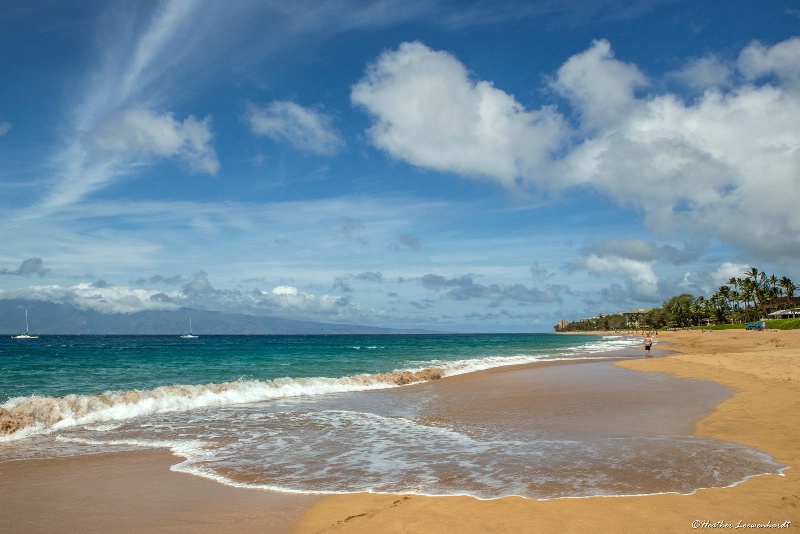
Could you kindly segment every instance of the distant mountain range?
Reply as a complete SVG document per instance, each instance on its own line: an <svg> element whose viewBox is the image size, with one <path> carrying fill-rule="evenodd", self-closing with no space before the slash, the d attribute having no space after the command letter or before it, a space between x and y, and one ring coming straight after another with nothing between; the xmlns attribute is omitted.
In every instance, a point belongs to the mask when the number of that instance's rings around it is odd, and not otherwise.
<svg viewBox="0 0 800 534"><path fill-rule="evenodd" d="M190 316L192 321L193 331L195 335L283 335L432 333L431 331L382 328L356 325L311 322L271 317L228 313L185 308L174 311L146 311L129 314L108 314L78 308L69 304L58 304L49 302L9 299L0 301L0 334L15 335L25 330L25 310L28 310L30 330L31 335L178 335L188 333Z"/></svg>

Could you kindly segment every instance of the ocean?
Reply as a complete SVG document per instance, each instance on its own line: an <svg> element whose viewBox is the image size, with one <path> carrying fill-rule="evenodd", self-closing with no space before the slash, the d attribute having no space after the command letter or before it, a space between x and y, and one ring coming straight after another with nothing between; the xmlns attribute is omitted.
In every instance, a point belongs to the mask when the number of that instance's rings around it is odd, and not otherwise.
<svg viewBox="0 0 800 534"><path fill-rule="evenodd" d="M696 419L731 393L717 385L619 369L604 362L631 357L641 338L619 336L532 334L407 335L207 336L184 340L178 336L42 336L37 339L0 338L0 461L80 455L164 446L185 459L172 469L207 477L229 485L314 494L359 492L412 493L431 495L471 495L484 500L514 495L532 498L575 497L673 492L690 493L702 487L728 486L762 473L778 473L784 468L765 453L751 447L674 432L675 426L658 424L668 410ZM440 387L456 374L485 381L479 390L490 384L480 371L551 362L583 362L579 365L534 365L523 368L542 384L569 384L583 393L612 394L617 407L600 414L591 403L569 401L584 398L566 391L549 391L551 402L536 407L513 401L513 387L530 389L531 385L500 380L492 391L509 396L493 409L492 401ZM652 399L640 415L633 399Z"/></svg>

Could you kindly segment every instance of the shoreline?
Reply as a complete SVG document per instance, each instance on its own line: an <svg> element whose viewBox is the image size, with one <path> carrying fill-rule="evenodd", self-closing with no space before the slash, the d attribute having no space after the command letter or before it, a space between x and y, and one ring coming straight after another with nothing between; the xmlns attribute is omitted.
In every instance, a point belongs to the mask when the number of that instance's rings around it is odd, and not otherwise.
<svg viewBox="0 0 800 534"><path fill-rule="evenodd" d="M318 533L423 532L427 533L542 532L688 532L698 529L738 528L773 528L796 531L800 528L800 415L797 400L800 396L800 358L794 356L792 348L800 345L800 331L752 332L734 330L706 333L694 331L661 333L659 341L669 342L669 356L620 361L613 365L642 372L664 373L681 378L713 381L733 389L736 395L719 404L712 412L695 424L694 435L751 445L765 451L787 467L780 475L770 474L753 476L733 486L701 489L687 495L671 493L637 496L570 498L535 500L512 497L488 501L465 497L437 497L361 494L325 497L312 505L296 529L297 534Z"/></svg>
<svg viewBox="0 0 800 534"><path fill-rule="evenodd" d="M607 364L623 368L714 381L737 392L694 425L694 434L743 443L763 449L789 468L780 475L760 475L726 488L701 489L688 495L666 493L642 496L582 497L539 500L511 497L483 500L465 496L447 497L388 494L302 495L228 486L206 478L170 470L181 459L165 449L100 454L88 456L0 463L0 498L5 510L0 516L0 531L23 532L52 531L53 520L65 531L98 532L272 532L276 533L369 532L554 532L676 532L715 527L692 527L692 521L731 522L735 526L740 517L744 522L791 521L791 528L800 528L800 485L796 468L800 461L796 445L800 437L798 414L792 412L800 387L800 369L789 353L800 341L800 333L757 333L734 331L740 340L759 345L746 350L768 358L772 365L752 361L731 349L731 334L666 333L653 348L654 355L663 357L628 359ZM511 366L451 377L448 381L462 381L471 375L487 373L512 377L521 366ZM775 422L776 388L789 392L776 402L785 405L786 421ZM766 430L766 436L742 436L742 421ZM759 414L773 416L761 421ZM720 361L709 362L709 355Z"/></svg>

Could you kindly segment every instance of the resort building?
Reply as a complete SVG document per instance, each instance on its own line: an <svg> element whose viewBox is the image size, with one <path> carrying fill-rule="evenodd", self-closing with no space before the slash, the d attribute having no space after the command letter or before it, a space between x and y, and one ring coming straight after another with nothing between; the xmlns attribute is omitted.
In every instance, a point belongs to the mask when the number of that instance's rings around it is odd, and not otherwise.
<svg viewBox="0 0 800 534"><path fill-rule="evenodd" d="M636 327L645 326L644 316L655 308L639 308L629 311L621 312L625 320L626 326L631 327Z"/></svg>
<svg viewBox="0 0 800 534"><path fill-rule="evenodd" d="M800 297L778 297L768 302L763 306L767 316L773 319L787 319L800 317Z"/></svg>

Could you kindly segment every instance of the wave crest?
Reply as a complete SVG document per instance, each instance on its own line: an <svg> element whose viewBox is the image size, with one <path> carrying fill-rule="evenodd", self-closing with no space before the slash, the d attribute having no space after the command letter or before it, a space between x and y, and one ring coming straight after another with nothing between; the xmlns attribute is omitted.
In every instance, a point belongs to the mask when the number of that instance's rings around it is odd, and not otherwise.
<svg viewBox="0 0 800 534"><path fill-rule="evenodd" d="M443 368L427 368L417 371L399 371L370 375L361 375L339 378L287 378L268 381L242 381L196 385L180 385L162 386L149 390L132 390L120 392L109 392L99 395L79 395L71 394L60 398L39 396L21 397L10 399L0 407L0 442L77 425L119 421L149 414L183 411L205 407L222 406L306 395L314 395L400 386L439 379L445 375Z"/></svg>

